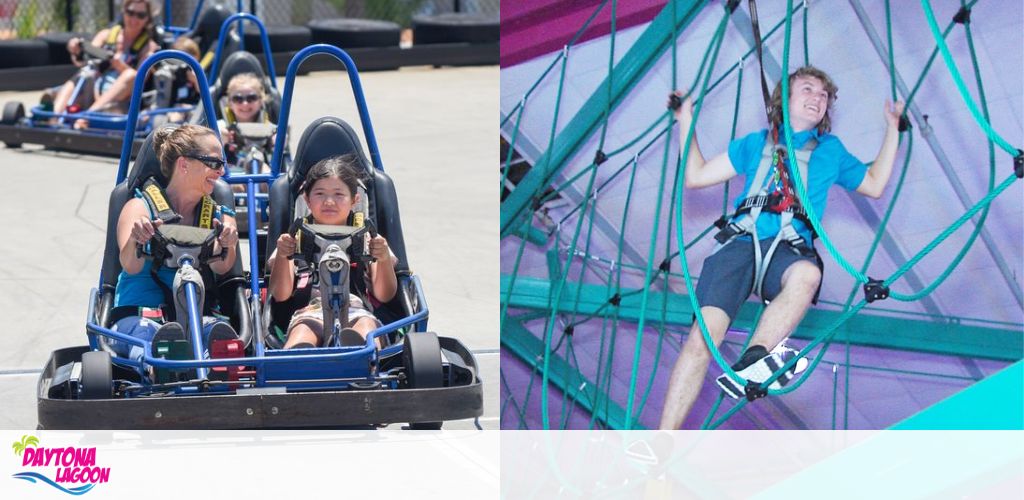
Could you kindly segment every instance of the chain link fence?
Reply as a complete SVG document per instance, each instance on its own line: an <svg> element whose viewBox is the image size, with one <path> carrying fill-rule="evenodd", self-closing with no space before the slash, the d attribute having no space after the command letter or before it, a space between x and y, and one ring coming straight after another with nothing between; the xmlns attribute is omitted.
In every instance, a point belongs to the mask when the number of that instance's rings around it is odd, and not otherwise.
<svg viewBox="0 0 1024 500"><path fill-rule="evenodd" d="M28 39L45 33L70 31L79 32L96 32L108 25L119 7L120 2L115 3L110 0L0 0L0 39Z"/></svg>
<svg viewBox="0 0 1024 500"><path fill-rule="evenodd" d="M254 13L268 25L304 25L312 19L346 18L360 18L392 21L409 28L413 15L460 12L499 16L499 0L243 0L242 5L245 11ZM0 0L0 39L29 39L45 33L67 31L93 33L109 25L121 9L121 0ZM198 0L173 0L170 12L163 13L170 16L173 25L182 26L189 24ZM203 5L217 3L225 5L230 11L236 10L237 0L205 1ZM165 4L162 0L150 0L162 12Z"/></svg>
<svg viewBox="0 0 1024 500"><path fill-rule="evenodd" d="M304 25L312 19L351 18L377 19L395 22L404 27L409 27L412 16L419 14L435 14L457 12L476 13L497 16L499 12L499 0L293 0L254 0L253 4L257 15L268 25Z"/></svg>

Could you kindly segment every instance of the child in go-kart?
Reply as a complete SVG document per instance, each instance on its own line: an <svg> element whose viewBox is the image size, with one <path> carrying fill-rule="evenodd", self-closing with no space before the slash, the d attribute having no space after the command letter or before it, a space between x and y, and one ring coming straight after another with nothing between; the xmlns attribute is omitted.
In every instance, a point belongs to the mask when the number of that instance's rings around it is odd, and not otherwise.
<svg viewBox="0 0 1024 500"><path fill-rule="evenodd" d="M168 108L195 108L200 103L201 99L198 82L195 74L182 60L162 60L157 70L150 75L154 80L154 85L157 91L157 97L153 102L150 109ZM181 36L172 44L171 49L184 52L198 60L200 53L198 45L189 37ZM154 117L154 126L158 126L164 123L181 123L187 119L188 111L175 111Z"/></svg>
<svg viewBox="0 0 1024 500"><path fill-rule="evenodd" d="M353 208L362 201L358 192L361 177L354 155L323 159L311 167L300 190L311 213L312 224L346 225ZM303 274L294 261L288 258L296 253L297 241L292 235L285 233L278 238L276 249L269 259L268 264L271 270L269 285L271 295L275 301L280 302L290 299L298 286L309 283L309 274ZM376 259L367 268L369 298L383 303L391 300L397 292L397 278L395 272L396 259L384 237L380 235L369 238L369 254ZM323 313L318 288L313 287L309 304L296 312L289 323L284 348L314 347L325 344ZM364 301L354 294L350 294L349 312L349 328L342 331L341 339L343 344L352 345L365 340L368 333L381 325ZM361 275L352 279L364 279Z"/></svg>
<svg viewBox="0 0 1024 500"><path fill-rule="evenodd" d="M224 118L218 121L222 137L224 137L228 163L232 166L232 173L270 173L269 162L263 161L259 172L250 172L248 166L248 151L244 150L244 140L237 128L237 123L270 123L268 115L264 108L264 104L267 98L264 86L259 77L252 73L242 73L232 77L227 86L226 96L228 104L224 111ZM261 149L266 159L270 157L274 143L274 136L270 136ZM236 184L232 186L234 192L245 193L245 186Z"/></svg>
<svg viewBox="0 0 1024 500"><path fill-rule="evenodd" d="M153 262L138 255L137 248L148 243L163 222L152 213L146 201L138 196L126 202L117 222L117 239L122 270L117 281L112 319L117 320L112 330L153 342L152 355L156 357L156 342L163 340L185 340L188 336L179 322L164 322L160 305L169 305L163 291L173 289L175 270L161 266L154 275L152 271ZM202 225L200 207L213 191L215 182L223 173L224 164L221 154L221 146L212 130L198 125L186 125L173 129L161 129L155 133L154 148L160 161L161 174L170 180L165 188L166 200L186 225ZM215 255L222 248L229 249L224 260L211 262L208 267L216 274L228 273L233 267L238 239L234 218L215 204L212 225L224 226L214 248ZM203 317L204 339L207 346L215 340L230 340L238 337L230 325L214 317ZM142 350L114 339L111 346L117 354L135 359L141 358Z"/></svg>

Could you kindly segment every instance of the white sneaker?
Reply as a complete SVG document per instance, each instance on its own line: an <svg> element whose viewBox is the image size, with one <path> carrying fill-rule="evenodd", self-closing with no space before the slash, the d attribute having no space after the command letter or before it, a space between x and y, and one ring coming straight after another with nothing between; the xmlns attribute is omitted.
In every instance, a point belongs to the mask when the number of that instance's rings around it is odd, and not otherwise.
<svg viewBox="0 0 1024 500"><path fill-rule="evenodd" d="M750 382L760 383L766 380L800 352L781 345L772 352L765 355L766 350L762 347L756 346L748 350L732 368L742 378ZM791 381L796 375L804 370L809 364L806 358L802 358L769 385L769 389L780 389ZM740 385L731 379L726 373L716 378L716 382L731 398L738 399L746 396L746 386ZM762 356L753 362L749 361L758 356Z"/></svg>

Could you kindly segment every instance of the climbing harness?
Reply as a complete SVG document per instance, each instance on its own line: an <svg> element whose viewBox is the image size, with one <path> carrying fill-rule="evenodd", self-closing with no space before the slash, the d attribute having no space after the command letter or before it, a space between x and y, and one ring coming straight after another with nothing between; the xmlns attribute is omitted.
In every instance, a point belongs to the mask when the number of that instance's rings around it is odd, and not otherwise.
<svg viewBox="0 0 1024 500"><path fill-rule="evenodd" d="M813 247L793 228L793 219L801 220L808 227L812 227L793 189L787 170L785 147L777 143L778 136L777 129L773 128L766 138L758 167L745 197L740 203L736 212L714 237L719 244L713 254L742 235L751 235L755 255L753 292L764 300L763 283L765 274L780 243L784 241L804 255L814 255ZM764 211L780 215L780 227L768 249L763 255L757 230L757 220ZM818 142L812 137L797 151L796 156L801 175L806 179L809 160ZM820 261L815 254L815 261Z"/></svg>

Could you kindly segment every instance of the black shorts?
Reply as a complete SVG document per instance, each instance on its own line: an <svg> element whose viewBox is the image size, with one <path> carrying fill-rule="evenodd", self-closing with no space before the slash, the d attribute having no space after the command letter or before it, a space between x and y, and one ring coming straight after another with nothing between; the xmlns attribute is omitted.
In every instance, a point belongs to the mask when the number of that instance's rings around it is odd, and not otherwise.
<svg viewBox="0 0 1024 500"><path fill-rule="evenodd" d="M701 306L712 306L720 308L729 316L730 320L734 320L741 306L753 292L754 272L754 250L752 242L747 240L734 239L706 259L696 289L696 296ZM786 241L781 241L778 246L769 265L762 284L763 293L762 300L769 301L775 298L781 289L781 280L785 271L792 264L802 260L809 261L823 271L823 264L816 251L811 247L795 247ZM762 239L760 243L763 257L774 239ZM817 303L820 284L812 302Z"/></svg>

